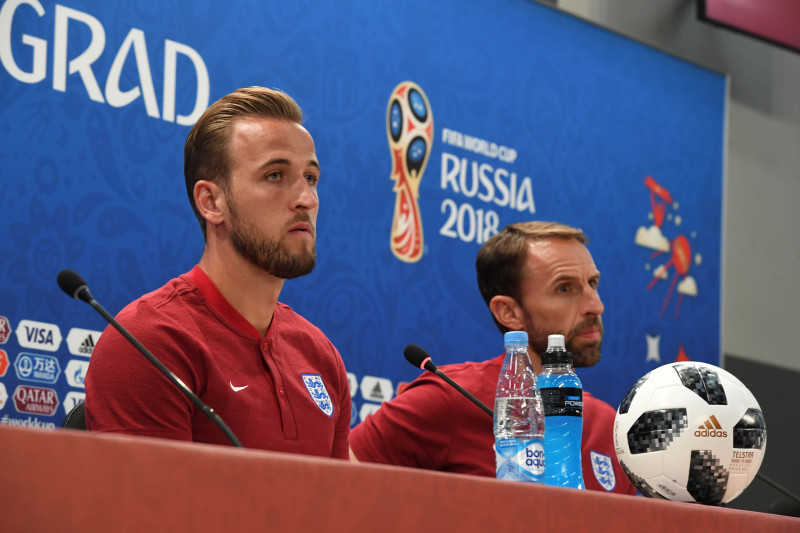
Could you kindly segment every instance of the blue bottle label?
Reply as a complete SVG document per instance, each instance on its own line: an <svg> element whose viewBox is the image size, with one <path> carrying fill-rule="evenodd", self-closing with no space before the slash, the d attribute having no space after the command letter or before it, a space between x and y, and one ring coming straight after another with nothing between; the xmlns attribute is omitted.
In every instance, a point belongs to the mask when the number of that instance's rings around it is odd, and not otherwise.
<svg viewBox="0 0 800 533"><path fill-rule="evenodd" d="M534 482L542 482L545 470L545 455L543 443L539 438L526 441L513 438L505 439L497 439L495 447L496 455L497 478L501 479Z"/></svg>
<svg viewBox="0 0 800 533"><path fill-rule="evenodd" d="M543 403L545 416L572 416L581 417L583 410L582 389L569 387L553 388L540 388Z"/></svg>

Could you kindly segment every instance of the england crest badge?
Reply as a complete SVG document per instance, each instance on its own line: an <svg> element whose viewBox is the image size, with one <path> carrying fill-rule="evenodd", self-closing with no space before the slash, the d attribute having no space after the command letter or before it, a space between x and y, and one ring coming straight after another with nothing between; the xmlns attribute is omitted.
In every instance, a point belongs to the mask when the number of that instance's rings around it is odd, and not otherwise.
<svg viewBox="0 0 800 533"><path fill-rule="evenodd" d="M302 378L307 389L312 399L323 412L328 416L332 416L334 408L331 399L320 375L318 374L302 374Z"/></svg>
<svg viewBox="0 0 800 533"><path fill-rule="evenodd" d="M591 453L591 462L594 475L601 486L607 491L611 491L615 488L616 482L612 459L606 455L598 453L592 450Z"/></svg>

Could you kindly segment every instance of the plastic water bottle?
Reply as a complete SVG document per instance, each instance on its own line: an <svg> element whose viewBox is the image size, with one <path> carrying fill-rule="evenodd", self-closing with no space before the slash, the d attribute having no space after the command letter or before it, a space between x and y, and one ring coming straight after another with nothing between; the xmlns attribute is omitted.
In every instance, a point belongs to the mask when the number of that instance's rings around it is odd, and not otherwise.
<svg viewBox="0 0 800 533"><path fill-rule="evenodd" d="M583 421L583 404L582 385L572 368L572 354L565 349L564 335L549 335L547 351L542 356L543 369L537 379L544 405L545 423L545 451L547 455L547 469L544 480L547 485L584 489L581 461L581 441Z"/></svg>
<svg viewBox="0 0 800 533"><path fill-rule="evenodd" d="M496 460L496 475L498 479L540 483L544 481L545 463L544 437L545 431L543 410L541 396L537 387L535 374L527 352L528 342L527 332L522 331L512 331L505 334L504 339L506 354L498 381L494 413L494 425Z"/></svg>

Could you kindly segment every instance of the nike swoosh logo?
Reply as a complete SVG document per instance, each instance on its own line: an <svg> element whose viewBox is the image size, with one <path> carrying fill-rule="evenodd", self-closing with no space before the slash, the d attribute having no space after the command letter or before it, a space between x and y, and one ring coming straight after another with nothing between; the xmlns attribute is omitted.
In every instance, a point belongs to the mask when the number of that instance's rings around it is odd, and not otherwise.
<svg viewBox="0 0 800 533"><path fill-rule="evenodd" d="M233 385L231 380L229 383L231 388L234 392L238 392L242 390L247 388L250 385L247 385L239 387Z"/></svg>

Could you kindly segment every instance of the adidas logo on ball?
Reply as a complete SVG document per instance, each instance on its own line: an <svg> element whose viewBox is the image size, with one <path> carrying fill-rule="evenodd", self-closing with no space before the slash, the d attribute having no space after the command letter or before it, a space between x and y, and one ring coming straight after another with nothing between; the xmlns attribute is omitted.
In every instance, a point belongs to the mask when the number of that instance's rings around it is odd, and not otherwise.
<svg viewBox="0 0 800 533"><path fill-rule="evenodd" d="M695 437L710 437L727 438L727 431L722 431L722 427L714 415L711 415L709 419L704 422L704 424L700 425L694 433Z"/></svg>

